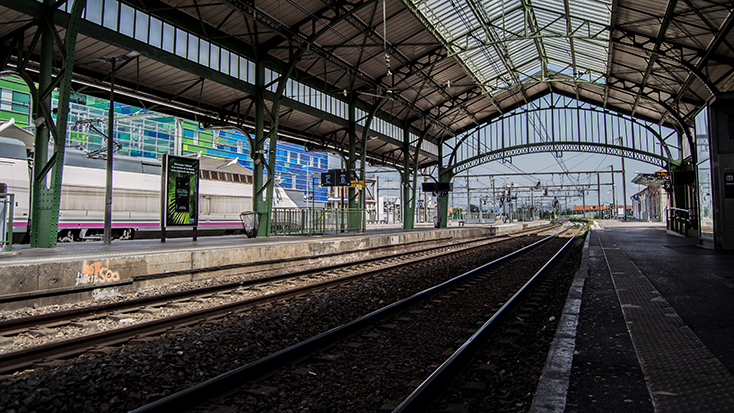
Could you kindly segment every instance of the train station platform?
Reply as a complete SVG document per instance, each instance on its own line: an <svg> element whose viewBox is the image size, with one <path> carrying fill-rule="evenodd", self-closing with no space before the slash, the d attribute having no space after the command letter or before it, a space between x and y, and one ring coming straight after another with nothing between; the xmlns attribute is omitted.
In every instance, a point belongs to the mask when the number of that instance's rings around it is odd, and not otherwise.
<svg viewBox="0 0 734 413"><path fill-rule="evenodd" d="M108 247L99 242L60 243L54 248L45 249L15 246L13 253L0 253L0 310L8 310L36 305L43 306L85 300L166 283L193 281L204 278L275 269L296 264L314 266L332 264L387 251L396 252L442 242L450 242L486 236L500 235L546 225L547 220L496 225L471 225L438 229L426 226L407 231L396 225L373 226L363 233L346 233L307 236L299 235L250 238L243 236L200 237L194 242L191 238L167 239L164 244L158 240L115 240Z"/></svg>
<svg viewBox="0 0 734 413"><path fill-rule="evenodd" d="M697 240L667 234L664 224L629 222L601 221L601 229L591 231L586 244L583 263L574 281L530 412L734 412L734 260L734 253L697 247Z"/></svg>

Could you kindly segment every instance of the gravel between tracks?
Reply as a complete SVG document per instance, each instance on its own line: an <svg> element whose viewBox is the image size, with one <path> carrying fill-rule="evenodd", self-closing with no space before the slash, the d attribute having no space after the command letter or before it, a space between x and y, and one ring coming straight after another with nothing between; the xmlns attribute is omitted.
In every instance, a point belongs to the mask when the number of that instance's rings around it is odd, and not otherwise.
<svg viewBox="0 0 734 413"><path fill-rule="evenodd" d="M285 368L271 377L245 387L245 391L212 402L207 410L199 409L195 411L212 411L215 406L234 407L236 411L257 412L305 411L324 412L375 412L407 397L414 386L422 381L452 353L516 291L567 241L558 238L533 251L532 256L513 261L501 271L494 270L483 280L470 281L441 292L420 304L393 316L365 332L351 337L297 365Z"/></svg>
<svg viewBox="0 0 734 413"><path fill-rule="evenodd" d="M127 411L237 367L331 328L467 270L476 263L476 258L467 258L445 262L442 268L436 265L396 277L384 277L300 299L286 300L180 331L170 332L161 337L111 349L102 349L96 354L88 354L74 360L4 378L0 382L0 404L6 412L94 412ZM534 241L536 237L526 237L495 246L481 258L486 261Z"/></svg>
<svg viewBox="0 0 734 413"><path fill-rule="evenodd" d="M104 313L98 317L79 323L71 323L51 328L37 328L7 337L0 338L0 354L7 353L55 342L72 339L95 333L146 322L253 298L343 277L353 271L359 272L373 265L363 264L345 269L325 271L316 277L297 277L276 281L267 282L250 287L240 288L231 294L222 292L209 294L195 299L187 299L170 306L164 304L146 308L142 311L119 312L113 311L108 318ZM151 298L160 297L166 294L219 285L255 280L268 276L283 275L319 267L328 266L329 262L317 259L309 265L303 264L292 267L204 279L188 282L183 282L152 286L132 292L110 296L95 300L70 303L62 305L38 306L0 313L0 321L67 310L78 309L117 302L122 302L142 298ZM365 257L382 258L381 265L389 265L407 261L395 251L381 250L371 252ZM428 254L436 255L467 246L443 245L443 251L433 251ZM427 254L423 253L415 255L409 254L407 260L416 259ZM498 241L476 240L476 245L491 243Z"/></svg>

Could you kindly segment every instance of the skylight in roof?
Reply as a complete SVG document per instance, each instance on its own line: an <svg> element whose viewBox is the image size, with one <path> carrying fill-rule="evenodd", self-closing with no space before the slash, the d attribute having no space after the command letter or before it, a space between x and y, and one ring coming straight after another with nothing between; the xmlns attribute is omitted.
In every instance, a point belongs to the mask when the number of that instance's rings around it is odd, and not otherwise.
<svg viewBox="0 0 734 413"><path fill-rule="evenodd" d="M456 56L475 79L488 92L530 77L537 81L570 76L582 79L603 79L606 73L611 9L611 0L456 0L410 0L417 11L432 27L436 34L442 37L450 53Z"/></svg>

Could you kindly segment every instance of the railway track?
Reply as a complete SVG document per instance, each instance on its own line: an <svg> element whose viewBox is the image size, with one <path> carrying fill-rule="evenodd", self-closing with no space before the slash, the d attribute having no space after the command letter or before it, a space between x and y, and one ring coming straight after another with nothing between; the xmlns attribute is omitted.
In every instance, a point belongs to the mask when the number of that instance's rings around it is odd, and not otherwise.
<svg viewBox="0 0 734 413"><path fill-rule="evenodd" d="M510 236L497 236L451 243L437 247L429 247L397 254L386 257L376 257L304 270L295 270L288 268L275 275L255 278L248 280L232 282L133 299L54 312L27 317L14 318L0 321L0 336L10 336L41 327L55 327L67 325L72 322L96 319L116 313L130 313L144 308L161 307L171 304L184 302L199 298L208 298L217 294L229 294L245 288L258 288L301 278L307 278L339 271L357 272L375 265L386 266L433 254L439 254L444 250L456 248L466 248L488 242L494 242L531 233L537 233L558 228L558 225L549 225L515 233ZM200 269L198 275L204 279L208 269Z"/></svg>
<svg viewBox="0 0 734 413"><path fill-rule="evenodd" d="M214 411L267 410L288 405L280 401L290 394L302 394L307 407L318 410L319 404L305 394L323 394L342 403L339 407L327 400L320 405L335 409L374 411L379 410L422 411L426 403L425 395L433 395L448 374L457 370L456 363L465 359L468 351L498 325L551 266L573 240L560 242L554 237L548 237L531 245L342 325L221 375L134 410L134 413L173 411L188 411L205 412ZM393 399L378 406L344 404L349 398L366 403L370 396L332 395L333 390L357 385L370 377L387 377L401 374L408 384L417 388L401 400ZM423 362L433 373L426 378L421 367L401 366L415 362L424 348L433 347L426 352L456 344L456 331L463 338L457 350L441 353L448 357L444 363L435 363L435 354ZM513 288L498 294L491 285L498 280L498 274L525 261L544 256L540 264L525 266L523 275L513 277ZM451 319L429 337L422 332L432 329L430 324L441 318ZM485 303L470 308L467 303L486 302L495 302L499 308L488 309ZM480 327L467 333L467 321L470 325L480 323ZM375 361L367 366L363 365L365 359Z"/></svg>
<svg viewBox="0 0 734 413"><path fill-rule="evenodd" d="M97 291L104 296L106 290L110 290L112 295L133 291L138 285L149 286L157 286L166 285L168 279L177 284L183 278L187 278L193 283L209 277L232 278L245 274L250 275L279 273L290 268L314 268L313 257L302 257L294 259L278 259L254 262L235 263L213 267L196 268L179 271L173 271L137 276L127 280L109 283L100 283L71 287L6 295L0 296L0 309L7 309L12 314L14 310L27 306L30 299L39 300L48 303L53 303L52 308L78 301L77 294ZM318 261L337 261L354 262L355 258L362 254L374 256L382 254L394 254L397 248L409 253L422 244L429 245L443 242L452 243L451 237L414 241L409 243L396 245L386 245L371 247L357 251L345 251L323 254L318 256ZM527 229L513 233L493 236L485 239L498 239L533 233L540 233L559 227L558 223L551 223L543 226ZM465 242L471 242L477 240L469 240Z"/></svg>
<svg viewBox="0 0 734 413"><path fill-rule="evenodd" d="M0 354L0 374L7 374L34 366L55 364L57 360L74 356L93 349L127 342L131 340L144 340L148 337L207 320L212 320L257 305L294 296L375 275L388 270L393 270L435 258L437 251L447 251L451 254L467 254L490 245L495 238L454 243L438 248L429 248L386 258L376 258L322 268L278 275L250 282L241 282L226 284L154 297L20 319L7 320L0 323L0 329L3 335L16 334L26 331L71 325L82 326L94 319L109 318L121 321L129 320L133 323L132 313L137 312L153 318L163 308L173 307L178 314L70 339L53 342L17 351ZM221 299L228 297L226 303L196 310L189 306L200 307L208 297ZM304 286L292 288L291 283L298 279Z"/></svg>

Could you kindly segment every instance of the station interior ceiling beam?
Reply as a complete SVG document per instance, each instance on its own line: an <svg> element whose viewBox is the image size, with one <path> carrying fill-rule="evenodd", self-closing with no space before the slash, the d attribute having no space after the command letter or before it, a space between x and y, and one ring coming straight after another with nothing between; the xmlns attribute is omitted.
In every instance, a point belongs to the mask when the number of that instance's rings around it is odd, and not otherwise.
<svg viewBox="0 0 734 413"><path fill-rule="evenodd" d="M306 48L291 79L342 104L351 101L365 113L380 99L388 99L377 112L377 119L395 128L369 134L368 158L402 168L402 131L406 126L412 134L426 136L415 168L438 165L438 145L551 93L555 93L672 128L691 127L693 117L714 93L734 91L734 17L729 3L652 0L642 3L630 0L566 0L558 2L515 0L493 2L425 0L285 0L281 2L228 0L130 0L112 1L88 0L88 9L117 7L98 23L87 19L82 20L74 68L76 89L102 96L109 67L94 60L135 50L142 55L115 75L125 102L204 122L226 119L247 125L251 120L245 103L256 93L254 84L208 60L225 55L264 63L272 72L283 73L296 49ZM283 96L279 129L284 131L284 140L310 142L344 152L348 151L347 120L333 111L320 108L297 95ZM43 16L41 2L0 0L0 36L9 47L14 31ZM177 37L170 51L147 38L156 22L161 22ZM65 9L57 12L55 22L62 32L69 19ZM37 65L40 49L26 50ZM26 32L25 48L32 46L33 30ZM192 58L182 49L201 54ZM265 95L272 102L272 90Z"/></svg>

